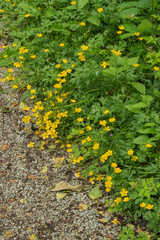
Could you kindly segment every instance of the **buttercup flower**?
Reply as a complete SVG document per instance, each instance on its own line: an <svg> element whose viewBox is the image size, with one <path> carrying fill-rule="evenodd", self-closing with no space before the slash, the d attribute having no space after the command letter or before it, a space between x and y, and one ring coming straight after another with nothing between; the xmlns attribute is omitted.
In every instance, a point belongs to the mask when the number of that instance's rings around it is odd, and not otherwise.
<svg viewBox="0 0 160 240"><path fill-rule="evenodd" d="M128 155L133 155L134 151L130 149L128 152Z"/></svg>
<svg viewBox="0 0 160 240"><path fill-rule="evenodd" d="M151 148L153 146L150 144L146 144L147 149L148 148Z"/></svg>
<svg viewBox="0 0 160 240"><path fill-rule="evenodd" d="M62 47L64 46L64 43L62 43L58 44Z"/></svg>
<svg viewBox="0 0 160 240"><path fill-rule="evenodd" d="M99 149L99 143L94 143L94 146L91 148L95 150Z"/></svg>
<svg viewBox="0 0 160 240"><path fill-rule="evenodd" d="M79 25L84 26L87 24L85 22L81 22L80 24L79 22Z"/></svg>
<svg viewBox="0 0 160 240"><path fill-rule="evenodd" d="M142 206L142 208L146 206L146 203L142 202L140 205L141 208Z"/></svg>
<svg viewBox="0 0 160 240"><path fill-rule="evenodd" d="M141 34L138 32L133 34L136 36L139 36Z"/></svg>
<svg viewBox="0 0 160 240"><path fill-rule="evenodd" d="M105 67L110 65L110 64L104 61L101 65L103 68L107 68Z"/></svg>
<svg viewBox="0 0 160 240"><path fill-rule="evenodd" d="M156 66L152 68L156 71L159 71L159 67Z"/></svg>
<svg viewBox="0 0 160 240"><path fill-rule="evenodd" d="M149 204L146 206L146 209L150 210L155 206L152 204L153 205Z"/></svg>
<svg viewBox="0 0 160 240"><path fill-rule="evenodd" d="M42 34L40 33L36 35L39 37L42 37Z"/></svg>
<svg viewBox="0 0 160 240"><path fill-rule="evenodd" d="M121 30L124 30L124 26L119 26L120 31Z"/></svg>
<svg viewBox="0 0 160 240"><path fill-rule="evenodd" d="M98 8L97 10L98 12L102 12L103 10L103 8Z"/></svg>
<svg viewBox="0 0 160 240"><path fill-rule="evenodd" d="M118 33L119 35L123 33L123 31L117 31L117 35Z"/></svg>
<svg viewBox="0 0 160 240"><path fill-rule="evenodd" d="M28 147L34 147L34 142L30 142L28 145Z"/></svg>
<svg viewBox="0 0 160 240"><path fill-rule="evenodd" d="M76 1L72 1L71 4L72 5L76 5Z"/></svg>
<svg viewBox="0 0 160 240"><path fill-rule="evenodd" d="M133 67L139 67L140 64L133 64Z"/></svg>

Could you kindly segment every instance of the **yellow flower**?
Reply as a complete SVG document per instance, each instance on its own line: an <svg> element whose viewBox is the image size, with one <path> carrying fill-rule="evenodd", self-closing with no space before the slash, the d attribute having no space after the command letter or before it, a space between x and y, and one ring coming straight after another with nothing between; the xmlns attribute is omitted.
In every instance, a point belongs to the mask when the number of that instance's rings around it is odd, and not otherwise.
<svg viewBox="0 0 160 240"><path fill-rule="evenodd" d="M128 191L126 190L128 189L122 188L122 191L120 193L122 197L127 196Z"/></svg>
<svg viewBox="0 0 160 240"><path fill-rule="evenodd" d="M31 89L31 85L27 85L27 88L28 90Z"/></svg>
<svg viewBox="0 0 160 240"><path fill-rule="evenodd" d="M31 118L30 116L26 116L22 118L22 121L25 123L29 123Z"/></svg>
<svg viewBox="0 0 160 240"><path fill-rule="evenodd" d="M104 113L104 114L108 114L109 112L109 110L105 110Z"/></svg>
<svg viewBox="0 0 160 240"><path fill-rule="evenodd" d="M111 176L107 176L107 181L111 181L112 179L112 177Z"/></svg>
<svg viewBox="0 0 160 240"><path fill-rule="evenodd" d="M113 218L115 219L111 222L115 224L120 224L120 222L116 219L118 218Z"/></svg>
<svg viewBox="0 0 160 240"><path fill-rule="evenodd" d="M90 171L89 174L91 177L93 175L93 171Z"/></svg>
<svg viewBox="0 0 160 240"><path fill-rule="evenodd" d="M42 34L40 33L36 35L39 37L42 37Z"/></svg>
<svg viewBox="0 0 160 240"><path fill-rule="evenodd" d="M124 26L119 26L120 31L121 30L124 30Z"/></svg>
<svg viewBox="0 0 160 240"><path fill-rule="evenodd" d="M152 204L153 205L149 204L146 206L146 209L150 210L155 206Z"/></svg>
<svg viewBox="0 0 160 240"><path fill-rule="evenodd" d="M109 131L111 130L109 126L105 127L104 130L108 132Z"/></svg>
<svg viewBox="0 0 160 240"><path fill-rule="evenodd" d="M146 144L147 149L148 148L151 148L153 146L150 144Z"/></svg>
<svg viewBox="0 0 160 240"><path fill-rule="evenodd" d="M49 49L44 49L44 52L49 52Z"/></svg>
<svg viewBox="0 0 160 240"><path fill-rule="evenodd" d="M3 13L5 11L2 9L0 9L0 13Z"/></svg>
<svg viewBox="0 0 160 240"><path fill-rule="evenodd" d="M132 161L136 161L138 158L138 156L132 156L131 159Z"/></svg>
<svg viewBox="0 0 160 240"><path fill-rule="evenodd" d="M83 130L79 130L79 134L83 134L85 132Z"/></svg>
<svg viewBox="0 0 160 240"><path fill-rule="evenodd" d="M80 22L79 25L84 26L87 24L84 22Z"/></svg>
<svg viewBox="0 0 160 240"><path fill-rule="evenodd" d="M12 86L14 89L18 88L18 85L14 85Z"/></svg>
<svg viewBox="0 0 160 240"><path fill-rule="evenodd" d="M76 100L73 99L69 100L73 103L76 103Z"/></svg>
<svg viewBox="0 0 160 240"><path fill-rule="evenodd" d="M66 150L68 151L66 152L72 152L72 149L70 148Z"/></svg>
<svg viewBox="0 0 160 240"><path fill-rule="evenodd" d="M88 49L88 46L84 45L83 46L82 44L81 49L85 51Z"/></svg>
<svg viewBox="0 0 160 240"><path fill-rule="evenodd" d="M3 49L7 48L7 46L3 45L2 47Z"/></svg>
<svg viewBox="0 0 160 240"><path fill-rule="evenodd" d="M99 149L99 143L94 143L94 146L91 148L95 150Z"/></svg>
<svg viewBox="0 0 160 240"><path fill-rule="evenodd" d="M117 163L113 163L112 162L111 167L116 168L117 167Z"/></svg>
<svg viewBox="0 0 160 240"><path fill-rule="evenodd" d="M56 64L55 67L58 68L62 66L60 64Z"/></svg>
<svg viewBox="0 0 160 240"><path fill-rule="evenodd" d="M109 118L109 122L113 122L117 119L114 118Z"/></svg>
<svg viewBox="0 0 160 240"><path fill-rule="evenodd" d="M117 35L118 33L119 35L123 33L123 31L117 31Z"/></svg>
<svg viewBox="0 0 160 240"><path fill-rule="evenodd" d="M126 202L127 202L131 199L129 197L125 197L123 201Z"/></svg>
<svg viewBox="0 0 160 240"><path fill-rule="evenodd" d="M27 14L23 16L27 17L26 18L30 17L30 14Z"/></svg>
<svg viewBox="0 0 160 240"><path fill-rule="evenodd" d="M58 89L62 88L62 85L59 83L58 83L54 85L54 88L58 88Z"/></svg>
<svg viewBox="0 0 160 240"><path fill-rule="evenodd" d="M133 155L134 151L130 149L128 152L128 155Z"/></svg>
<svg viewBox="0 0 160 240"><path fill-rule="evenodd" d="M141 41L145 38L141 37L137 39L141 40L139 41Z"/></svg>
<svg viewBox="0 0 160 240"><path fill-rule="evenodd" d="M37 90L33 89L29 92L31 93L35 93L36 91Z"/></svg>
<svg viewBox="0 0 160 240"><path fill-rule="evenodd" d="M72 1L71 4L72 5L76 5L76 1Z"/></svg>
<svg viewBox="0 0 160 240"><path fill-rule="evenodd" d="M119 168L114 168L114 172L116 173L120 173L122 170L118 167Z"/></svg>
<svg viewBox="0 0 160 240"><path fill-rule="evenodd" d="M64 46L64 43L61 43L59 44L61 48L62 47Z"/></svg>
<svg viewBox="0 0 160 240"><path fill-rule="evenodd" d="M83 118L79 117L81 118L79 118L76 120L80 123L81 122L83 122Z"/></svg>
<svg viewBox="0 0 160 240"><path fill-rule="evenodd" d="M133 67L139 67L140 64L134 64Z"/></svg>
<svg viewBox="0 0 160 240"><path fill-rule="evenodd" d="M92 139L88 136L86 139L88 142L92 141Z"/></svg>
<svg viewBox="0 0 160 240"><path fill-rule="evenodd" d="M62 59L63 63L67 63L67 59L63 59L63 61Z"/></svg>
<svg viewBox="0 0 160 240"><path fill-rule="evenodd" d="M102 12L103 10L103 8L98 8L97 10L98 12Z"/></svg>
<svg viewBox="0 0 160 240"><path fill-rule="evenodd" d="M84 144L86 143L86 139L82 139L81 143Z"/></svg>
<svg viewBox="0 0 160 240"><path fill-rule="evenodd" d="M142 208L146 206L146 203L142 202L140 205L141 208L142 206Z"/></svg>
<svg viewBox="0 0 160 240"><path fill-rule="evenodd" d="M9 71L8 72L12 73L13 71L13 69L11 68L7 70Z"/></svg>
<svg viewBox="0 0 160 240"><path fill-rule="evenodd" d="M3 55L4 58L7 58L9 56L7 55Z"/></svg>
<svg viewBox="0 0 160 240"><path fill-rule="evenodd" d="M81 108L75 108L75 112L79 113L83 110Z"/></svg>
<svg viewBox="0 0 160 240"><path fill-rule="evenodd" d="M31 58L34 59L36 58L36 55L31 55Z"/></svg>
<svg viewBox="0 0 160 240"><path fill-rule="evenodd" d="M17 43L12 44L13 47L16 47L17 45Z"/></svg>
<svg viewBox="0 0 160 240"><path fill-rule="evenodd" d="M139 36L141 34L138 32L133 34L136 36Z"/></svg>
<svg viewBox="0 0 160 240"><path fill-rule="evenodd" d="M34 142L30 142L28 145L28 147L34 147Z"/></svg>
<svg viewBox="0 0 160 240"><path fill-rule="evenodd" d="M159 71L159 67L156 66L152 68L156 71Z"/></svg>
<svg viewBox="0 0 160 240"><path fill-rule="evenodd" d="M71 67L74 68L75 66L75 64L72 64Z"/></svg>
<svg viewBox="0 0 160 240"><path fill-rule="evenodd" d="M110 65L110 64L104 61L101 65L103 68L106 68L106 66Z"/></svg>
<svg viewBox="0 0 160 240"><path fill-rule="evenodd" d="M107 122L106 120L100 120L99 124L103 126L105 126Z"/></svg>
<svg viewBox="0 0 160 240"><path fill-rule="evenodd" d="M121 203L121 197L117 197L114 201L117 205L120 201Z"/></svg>

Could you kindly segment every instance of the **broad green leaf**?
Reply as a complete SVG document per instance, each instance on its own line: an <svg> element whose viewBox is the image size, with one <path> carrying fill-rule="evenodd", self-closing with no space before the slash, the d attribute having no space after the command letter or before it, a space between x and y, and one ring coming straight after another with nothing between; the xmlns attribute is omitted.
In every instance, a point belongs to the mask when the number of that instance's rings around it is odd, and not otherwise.
<svg viewBox="0 0 160 240"><path fill-rule="evenodd" d="M138 26L139 33L140 32L144 32L150 28L152 27L152 23L146 19L144 19Z"/></svg>
<svg viewBox="0 0 160 240"><path fill-rule="evenodd" d="M154 94L158 97L160 98L160 91L156 90L154 90Z"/></svg>
<svg viewBox="0 0 160 240"><path fill-rule="evenodd" d="M55 15L56 14L56 10L53 8L49 8L46 12L46 16L49 17L51 17Z"/></svg>
<svg viewBox="0 0 160 240"><path fill-rule="evenodd" d="M128 33L120 35L120 38L123 39L127 38L131 36L134 36L134 33Z"/></svg>
<svg viewBox="0 0 160 240"><path fill-rule="evenodd" d="M137 83L132 83L133 87L137 89L140 93L145 94L146 92L146 88L142 83L136 82Z"/></svg>
<svg viewBox="0 0 160 240"><path fill-rule="evenodd" d="M78 0L78 8L80 9L84 7L89 1L90 0Z"/></svg>
<svg viewBox="0 0 160 240"><path fill-rule="evenodd" d="M128 16L131 16L131 14L137 15L138 14L140 10L138 8L134 7L130 8L129 8L121 11L120 14L121 17L124 18Z"/></svg>
<svg viewBox="0 0 160 240"><path fill-rule="evenodd" d="M141 95L142 99L144 103L149 104L153 99L153 97L149 95Z"/></svg>
<svg viewBox="0 0 160 240"><path fill-rule="evenodd" d="M140 0L139 3L137 1L137 5L141 8L146 8L151 7L152 1L154 0Z"/></svg>
<svg viewBox="0 0 160 240"><path fill-rule="evenodd" d="M147 123L143 126L150 127L152 127L156 125L155 123Z"/></svg>
<svg viewBox="0 0 160 240"><path fill-rule="evenodd" d="M135 57L127 59L127 63L128 65L132 65L137 63L139 59L139 57Z"/></svg>
<svg viewBox="0 0 160 240"><path fill-rule="evenodd" d="M148 106L143 102L139 102L139 103L133 105L129 105L125 106L128 110L132 112L137 113L141 112L141 108L144 108Z"/></svg>
<svg viewBox="0 0 160 240"><path fill-rule="evenodd" d="M123 24L124 28L124 30L130 33L133 33L134 36L134 32L137 32L138 30L136 25L132 23L125 23L127 24Z"/></svg>
<svg viewBox="0 0 160 240"><path fill-rule="evenodd" d="M156 132L155 128L148 128L144 129L141 129L136 132L138 132L142 134L156 134Z"/></svg>
<svg viewBox="0 0 160 240"><path fill-rule="evenodd" d="M90 16L87 20L91 23L98 26L100 25L100 19L96 17L92 16Z"/></svg>
<svg viewBox="0 0 160 240"><path fill-rule="evenodd" d="M99 187L100 186L97 186L93 188L89 193L89 197L94 200L94 199L98 199L98 198L102 197L102 192Z"/></svg>
<svg viewBox="0 0 160 240"><path fill-rule="evenodd" d="M138 137L133 140L133 143L138 144L144 144L148 141L149 137L145 135L142 135Z"/></svg>

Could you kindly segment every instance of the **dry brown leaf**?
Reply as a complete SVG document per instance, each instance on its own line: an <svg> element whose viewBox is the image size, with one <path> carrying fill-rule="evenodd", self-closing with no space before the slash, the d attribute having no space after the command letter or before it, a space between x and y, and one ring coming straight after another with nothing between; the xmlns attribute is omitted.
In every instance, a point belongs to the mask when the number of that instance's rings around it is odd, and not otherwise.
<svg viewBox="0 0 160 240"><path fill-rule="evenodd" d="M55 184L55 187L50 190L53 191L57 191L66 190L70 190L80 192L82 190L83 186L81 184L74 186L71 185L64 181L62 181L60 182Z"/></svg>
<svg viewBox="0 0 160 240"><path fill-rule="evenodd" d="M132 229L136 228L133 226L135 225L129 224L128 224L126 226L131 228Z"/></svg>
<svg viewBox="0 0 160 240"><path fill-rule="evenodd" d="M37 175L32 175L31 173L28 177L28 179L33 180L35 180L37 177Z"/></svg>
<svg viewBox="0 0 160 240"><path fill-rule="evenodd" d="M20 154L16 156L18 157L19 158L20 158L24 155Z"/></svg>
<svg viewBox="0 0 160 240"><path fill-rule="evenodd" d="M9 203L15 202L15 199L9 199L8 202Z"/></svg>
<svg viewBox="0 0 160 240"><path fill-rule="evenodd" d="M101 218L103 219L98 219L99 221L103 223L107 223L109 221L107 219Z"/></svg>
<svg viewBox="0 0 160 240"><path fill-rule="evenodd" d="M9 180L9 181L12 185L14 182L14 180Z"/></svg>
<svg viewBox="0 0 160 240"><path fill-rule="evenodd" d="M63 165L64 159L59 157L54 157L53 159L54 163L54 167L57 168L61 168Z"/></svg>
<svg viewBox="0 0 160 240"><path fill-rule="evenodd" d="M9 145L8 144L4 144L2 148L0 148L4 151L9 148Z"/></svg>
<svg viewBox="0 0 160 240"><path fill-rule="evenodd" d="M143 232L143 230L138 226L137 230L135 231L138 233Z"/></svg>
<svg viewBox="0 0 160 240"><path fill-rule="evenodd" d="M83 211L88 209L88 205L81 203L78 205L79 210Z"/></svg>
<svg viewBox="0 0 160 240"><path fill-rule="evenodd" d="M16 107L14 106L18 105L18 102L13 102L12 105L12 107Z"/></svg>
<svg viewBox="0 0 160 240"><path fill-rule="evenodd" d="M103 215L103 211L99 211L97 212L101 215Z"/></svg>

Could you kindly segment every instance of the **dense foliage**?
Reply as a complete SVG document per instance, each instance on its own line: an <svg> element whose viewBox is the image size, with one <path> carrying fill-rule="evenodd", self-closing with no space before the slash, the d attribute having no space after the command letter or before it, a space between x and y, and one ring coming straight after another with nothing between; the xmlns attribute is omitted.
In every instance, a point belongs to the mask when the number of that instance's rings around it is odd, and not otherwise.
<svg viewBox="0 0 160 240"><path fill-rule="evenodd" d="M0 14L2 23L4 27L1 32L1 36L10 42L14 39L11 45L3 45L4 51L0 56L0 65L10 67L1 81L10 80L14 89L25 88L22 101L32 102L32 108L25 106L26 116L23 120L28 126L32 121L39 130L35 132L43 138L39 148L43 149L45 144L52 141L61 146L67 148L67 152L71 153L69 161L81 167L76 176L88 178L100 194L103 189L115 196L112 202L107 203L110 211L115 212L121 211L134 220L141 218L147 221L150 228L157 234L160 224L160 127L159 123L160 77L159 65L160 61L160 4L158 0L141 0L137 1L111 0L81 0L77 1L59 0L49 1L35 0L14 1L6 0L0 3ZM33 147L36 143L31 142L27 147Z"/></svg>

